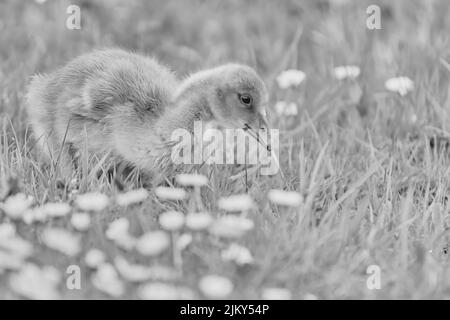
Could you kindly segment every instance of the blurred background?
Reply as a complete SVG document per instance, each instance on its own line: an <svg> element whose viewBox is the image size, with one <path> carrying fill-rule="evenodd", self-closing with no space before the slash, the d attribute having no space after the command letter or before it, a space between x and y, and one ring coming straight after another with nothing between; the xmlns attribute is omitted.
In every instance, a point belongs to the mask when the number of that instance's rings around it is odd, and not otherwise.
<svg viewBox="0 0 450 320"><path fill-rule="evenodd" d="M389 77L406 74L413 79L420 74L419 85L440 78L438 86L431 85L438 99L447 94L448 73L441 68L439 58L450 59L448 37L450 28L449 1L418 1L284 0L280 1L242 0L132 1L57 1L53 0L23 1L2 0L0 4L0 86L1 90L0 111L13 115L22 112L23 89L31 74L53 70L79 54L101 47L120 47L155 56L182 76L189 72L230 61L242 62L253 66L261 73L271 88L276 75L284 69L297 68L305 71L308 80L295 96L301 107L313 113L321 97L328 98L337 87L331 74L333 66L351 64L360 66L362 70L361 85L364 101L358 105L360 114L367 113L376 92L383 89L384 80ZM366 28L367 6L377 4L381 9L381 30L370 30ZM81 8L81 30L66 29L67 8L72 3ZM272 90L273 103L286 93ZM419 118L421 110L415 110Z"/></svg>

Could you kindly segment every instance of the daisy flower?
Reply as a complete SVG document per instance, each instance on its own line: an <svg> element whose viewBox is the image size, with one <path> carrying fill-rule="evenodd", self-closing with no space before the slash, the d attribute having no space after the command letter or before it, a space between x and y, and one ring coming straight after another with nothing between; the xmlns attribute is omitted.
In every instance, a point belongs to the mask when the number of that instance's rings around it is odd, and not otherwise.
<svg viewBox="0 0 450 320"><path fill-rule="evenodd" d="M185 219L186 226L190 229L194 231L197 231L206 229L210 226L213 221L213 220L212 216L208 213L204 212L199 212L201 213L188 213Z"/></svg>
<svg viewBox="0 0 450 320"><path fill-rule="evenodd" d="M252 199L249 195L245 194L240 194L236 195L233 195L219 199L218 204L219 208L226 211L232 212L247 211L254 208L256 206L255 205Z"/></svg>
<svg viewBox="0 0 450 320"><path fill-rule="evenodd" d="M177 270L173 268L161 265L154 265L149 267L150 277L150 278L154 280L169 281L175 281L177 278L179 274Z"/></svg>
<svg viewBox="0 0 450 320"><path fill-rule="evenodd" d="M114 264L121 277L126 280L132 282L140 282L148 280L151 276L151 269L148 267L143 265L133 264L129 263L125 258L118 256L114 259Z"/></svg>
<svg viewBox="0 0 450 320"><path fill-rule="evenodd" d="M63 229L53 228L51 229L47 229L43 231L42 237L43 243L48 247L55 250L67 255L68 256L74 256L78 254L81 248L80 243L80 238Z"/></svg>
<svg viewBox="0 0 450 320"><path fill-rule="evenodd" d="M176 176L176 182L183 186L188 186L199 187L204 186L208 184L208 179L206 176L199 174L180 174Z"/></svg>
<svg viewBox="0 0 450 320"><path fill-rule="evenodd" d="M79 231L85 231L90 228L91 222L91 218L89 214L85 212L77 212L79 213L74 213L71 217L71 223L74 228Z"/></svg>
<svg viewBox="0 0 450 320"><path fill-rule="evenodd" d="M103 263L105 264L100 265L97 270L94 274L91 279L94 286L99 290L111 296L116 298L124 294L125 288L123 282L120 280L116 271L112 265L107 263Z"/></svg>
<svg viewBox="0 0 450 320"><path fill-rule="evenodd" d="M193 299L194 293L190 289L182 287L176 287L176 286L160 282L152 282L144 285L139 288L138 293L139 298L146 300L172 300L189 299Z"/></svg>
<svg viewBox="0 0 450 320"><path fill-rule="evenodd" d="M199 287L202 293L207 297L213 299L221 299L225 298L230 295L234 288L233 283L229 279L222 276L214 275L209 275L202 277L199 283Z"/></svg>
<svg viewBox="0 0 450 320"><path fill-rule="evenodd" d="M88 251L85 256L84 260L87 266L94 269L99 267L99 266L105 262L106 258L105 254L101 251L97 249L93 248Z"/></svg>
<svg viewBox="0 0 450 320"><path fill-rule="evenodd" d="M133 190L120 194L117 195L116 199L116 203L121 206L127 206L138 203L142 202L149 197L149 193L146 189L142 188L139 189Z"/></svg>
<svg viewBox="0 0 450 320"><path fill-rule="evenodd" d="M118 238L123 236L123 234L128 234L128 230L130 225L129 220L126 218L122 217L122 218L117 219L109 223L108 227L106 231L106 237L111 240L114 240Z"/></svg>
<svg viewBox="0 0 450 320"><path fill-rule="evenodd" d="M167 230L168 231L176 231L182 228L184 224L184 214L180 212L176 211L166 211L168 212L163 212L159 217L159 222L163 229Z"/></svg>
<svg viewBox="0 0 450 320"><path fill-rule="evenodd" d="M22 259L30 256L33 252L33 245L28 241L16 235L11 236L0 238L0 249L10 254L18 257Z"/></svg>
<svg viewBox="0 0 450 320"><path fill-rule="evenodd" d="M149 256L154 256L158 255L162 253L168 249L170 245L170 238L168 234L162 231L151 231L146 233L139 238L137 242L136 248L142 255Z"/></svg>
<svg viewBox="0 0 450 320"><path fill-rule="evenodd" d="M233 215L228 215L219 218L214 222L210 228L210 233L219 237L230 238L238 238L242 236L247 232L253 229L254 225L253 221L246 218Z"/></svg>
<svg viewBox="0 0 450 320"><path fill-rule="evenodd" d="M109 203L109 198L105 195L101 193L95 192L91 192L93 193L88 193L80 195L76 197L75 202L79 209L83 211L101 211L105 209L108 205Z"/></svg>
<svg viewBox="0 0 450 320"><path fill-rule="evenodd" d="M22 220L27 224L30 224L36 222L44 222L46 221L48 217L45 211L42 207L37 207L35 208L31 208L25 211L22 216Z"/></svg>
<svg viewBox="0 0 450 320"><path fill-rule="evenodd" d="M334 74L335 78L339 80L352 79L356 79L360 74L360 69L358 66L352 65L349 65L345 66L339 66L334 68Z"/></svg>
<svg viewBox="0 0 450 320"><path fill-rule="evenodd" d="M0 239L5 238L12 237L16 235L16 228L14 224L10 223L3 223L1 224L0 225Z"/></svg>
<svg viewBox="0 0 450 320"><path fill-rule="evenodd" d="M232 243L226 250L222 251L221 256L224 261L232 261L239 265L243 265L252 264L254 261L253 257L250 251L245 247L239 245L235 243Z"/></svg>
<svg viewBox="0 0 450 320"><path fill-rule="evenodd" d="M33 197L24 195L23 193L18 193L9 197L1 204L1 208L10 218L15 219L21 218L24 212L32 205L34 201Z"/></svg>
<svg viewBox="0 0 450 320"><path fill-rule="evenodd" d="M41 206L40 209L45 216L48 217L62 217L67 215L71 210L71 206L66 203L60 203L54 202L56 203L47 203Z"/></svg>
<svg viewBox="0 0 450 320"><path fill-rule="evenodd" d="M298 109L297 104L293 103L295 102L278 101L275 105L275 109L276 113L280 116L294 116L298 114Z"/></svg>
<svg viewBox="0 0 450 320"><path fill-rule="evenodd" d="M161 186L155 189L155 192L156 196L162 199L169 200L181 200L185 199L187 195L185 190L180 188L163 187Z"/></svg>
<svg viewBox="0 0 450 320"><path fill-rule="evenodd" d="M14 270L19 270L22 266L24 262L23 258L22 258L11 253L8 253L0 250L0 275L6 271L9 270L13 271Z"/></svg>
<svg viewBox="0 0 450 320"><path fill-rule="evenodd" d="M5 224L0 224L0 275L6 270L17 270L21 268L23 264L25 259L30 256L33 252L33 247L31 243L23 239L16 234L16 229L14 225L7 223L3 223Z"/></svg>
<svg viewBox="0 0 450 320"><path fill-rule="evenodd" d="M44 300L54 300L60 298L57 288L61 278L59 273L54 267L46 267L40 268L34 264L31 263L26 265L17 273L10 275L9 284L12 290L19 295L29 299Z"/></svg>
<svg viewBox="0 0 450 320"><path fill-rule="evenodd" d="M286 89L300 85L304 80L306 76L304 72L300 70L291 69L289 70L284 71L279 75L277 76L276 81L278 85L281 89Z"/></svg>
<svg viewBox="0 0 450 320"><path fill-rule="evenodd" d="M130 223L128 219L124 218L120 218L110 223L106 232L106 237L110 240L114 241L117 245L126 250L130 250L134 247L136 243L136 239L130 235L128 231Z"/></svg>
<svg viewBox="0 0 450 320"><path fill-rule="evenodd" d="M265 288L262 292L262 299L267 300L289 300L293 297L290 291L286 289L282 288L279 288L274 287L270 288Z"/></svg>
<svg viewBox="0 0 450 320"><path fill-rule="evenodd" d="M292 191L287 191L275 189L273 189L269 191L268 196L269 199L272 203L285 206L293 207L297 207L302 203L303 199L300 193Z"/></svg>
<svg viewBox="0 0 450 320"><path fill-rule="evenodd" d="M192 234L188 233L183 233L177 240L175 245L177 249L181 251L185 249L191 244L193 239Z"/></svg>
<svg viewBox="0 0 450 320"><path fill-rule="evenodd" d="M306 293L303 298L305 300L318 300L318 297L315 295L310 293Z"/></svg>
<svg viewBox="0 0 450 320"><path fill-rule="evenodd" d="M386 89L390 91L395 92L401 95L401 96L405 96L406 94L414 89L414 84L412 80L410 78L406 77L398 77L394 78L391 78L386 81L385 84Z"/></svg>

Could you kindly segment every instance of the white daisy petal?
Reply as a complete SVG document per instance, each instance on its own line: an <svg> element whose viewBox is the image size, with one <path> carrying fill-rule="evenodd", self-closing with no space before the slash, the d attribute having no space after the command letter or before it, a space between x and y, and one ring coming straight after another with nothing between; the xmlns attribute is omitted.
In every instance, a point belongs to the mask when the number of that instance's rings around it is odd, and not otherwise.
<svg viewBox="0 0 450 320"><path fill-rule="evenodd" d="M286 89L300 85L304 80L306 76L304 72L300 70L291 69L289 70L284 71L279 75L277 76L276 81L278 85L281 89Z"/></svg>
<svg viewBox="0 0 450 320"><path fill-rule="evenodd" d="M89 214L84 212L80 212L78 213L74 213L71 218L71 223L74 228L79 231L86 231L90 226L91 222L91 218Z"/></svg>
<svg viewBox="0 0 450 320"><path fill-rule="evenodd" d="M80 241L80 237L73 234L63 229L53 228L51 229L47 229L43 231L42 237L43 243L50 248L58 251L69 256L74 256L78 254L81 248Z"/></svg>
<svg viewBox="0 0 450 320"><path fill-rule="evenodd" d="M116 203L121 206L127 206L138 203L142 202L149 197L149 193L146 189L142 188L139 189L133 190L120 194L117 195L116 199Z"/></svg>
<svg viewBox="0 0 450 320"><path fill-rule="evenodd" d="M246 233L251 230L254 226L254 222L252 220L242 217L232 215L228 215L219 218L214 222L210 228L210 233L216 236L226 238L237 238L242 237Z"/></svg>
<svg viewBox="0 0 450 320"><path fill-rule="evenodd" d="M219 198L218 204L219 208L226 211L232 212L247 211L256 207L252 199L249 195L245 194L239 194L237 195L233 195L228 197L224 197L220 199Z"/></svg>
<svg viewBox="0 0 450 320"><path fill-rule="evenodd" d="M33 204L34 200L33 198L22 193L18 193L9 197L1 204L1 208L9 217L13 219L17 219L21 218L24 212Z"/></svg>
<svg viewBox="0 0 450 320"><path fill-rule="evenodd" d="M352 65L348 65L346 66L339 66L334 68L334 76L339 80L352 79L356 79L360 74L360 68L357 66Z"/></svg>
<svg viewBox="0 0 450 320"><path fill-rule="evenodd" d="M6 270L19 270L22 266L24 262L24 260L22 257L3 251L0 250L0 275Z"/></svg>
<svg viewBox="0 0 450 320"><path fill-rule="evenodd" d="M40 268L33 264L27 264L17 273L10 275L9 284L12 290L19 295L29 299L41 299L45 300L50 299L52 300L60 298L57 287L61 277L58 271L52 267L46 267Z"/></svg>
<svg viewBox="0 0 450 320"><path fill-rule="evenodd" d="M161 265L154 265L149 267L148 266L150 279L154 280L165 281L175 281L179 275L178 271L176 269L169 267Z"/></svg>
<svg viewBox="0 0 450 320"><path fill-rule="evenodd" d="M128 234L125 234L121 236L114 239L114 241L116 245L124 250L131 250L136 246L136 242L137 240L135 238Z"/></svg>
<svg viewBox="0 0 450 320"><path fill-rule="evenodd" d="M48 217L45 211L42 207L37 207L35 208L31 208L25 211L22 216L23 221L27 224L30 224L36 222L45 222L48 218Z"/></svg>
<svg viewBox="0 0 450 320"><path fill-rule="evenodd" d="M85 256L85 262L87 266L94 269L99 267L99 266L105 262L106 258L105 254L101 251L97 249L93 248L88 251Z"/></svg>
<svg viewBox="0 0 450 320"><path fill-rule="evenodd" d="M294 103L290 103L285 107L283 115L284 114L286 116L294 116L298 114L298 112L297 105Z"/></svg>
<svg viewBox="0 0 450 320"><path fill-rule="evenodd" d="M168 249L170 245L170 238L168 234L162 231L151 231L146 233L139 238L137 243L136 248L142 255L150 256L154 256L158 255L162 253Z"/></svg>
<svg viewBox="0 0 450 320"><path fill-rule="evenodd" d="M392 78L388 79L385 83L385 87L390 91L395 92L401 95L401 96L405 96L406 94L414 89L414 83L410 78L406 77L395 77L397 78Z"/></svg>
<svg viewBox="0 0 450 320"><path fill-rule="evenodd" d="M128 281L133 282L142 282L151 278L152 272L150 268L146 266L142 265L134 264L129 263L125 258L118 256L114 259L114 264L121 277Z"/></svg>
<svg viewBox="0 0 450 320"><path fill-rule="evenodd" d="M199 187L204 186L208 184L208 179L206 176L199 174L180 174L176 176L176 180L180 185L185 186L190 186Z"/></svg>
<svg viewBox="0 0 450 320"><path fill-rule="evenodd" d="M71 209L70 205L66 203L47 203L43 205L40 208L43 212L44 215L48 217L61 217L65 216L69 213L70 213Z"/></svg>
<svg viewBox="0 0 450 320"><path fill-rule="evenodd" d="M305 300L318 300L318 297L315 295L311 293L306 293L303 298Z"/></svg>
<svg viewBox="0 0 450 320"><path fill-rule="evenodd" d="M130 224L128 219L124 218L120 218L113 221L109 224L107 229L106 232L106 237L111 240L115 240L117 238L122 236L123 234L128 233L128 231Z"/></svg>
<svg viewBox="0 0 450 320"><path fill-rule="evenodd" d="M124 257L117 256L114 261L115 266L119 273L121 277L128 281L133 282L141 282L146 281L151 279L156 280L154 279L169 281L173 281L177 278L178 274L176 270L168 267L155 265L151 266L130 263Z"/></svg>
<svg viewBox="0 0 450 320"><path fill-rule="evenodd" d="M0 225L0 239L5 238L12 237L16 235L16 228L14 224L10 223L3 223L1 224ZM1 243L1 239L0 241Z"/></svg>
<svg viewBox="0 0 450 320"><path fill-rule="evenodd" d="M109 204L109 198L105 195L101 193L93 192L92 193L88 193L77 196L75 200L75 204L83 211L101 211L105 209Z"/></svg>
<svg viewBox="0 0 450 320"><path fill-rule="evenodd" d="M170 231L174 231L178 230L182 228L184 224L184 214L180 212L176 211L166 211L168 212L163 212L159 217L159 222L163 229Z"/></svg>
<svg viewBox="0 0 450 320"><path fill-rule="evenodd" d="M215 275L208 275L201 278L199 283L199 287L201 291L206 297L214 299L221 299L225 298L231 294L233 290L234 286L232 282L227 278L221 276Z"/></svg>
<svg viewBox="0 0 450 320"><path fill-rule="evenodd" d="M184 233L177 239L176 244L175 243L177 249L181 251L185 249L191 244L193 239L192 234L188 233Z"/></svg>
<svg viewBox="0 0 450 320"><path fill-rule="evenodd" d="M294 116L298 114L298 109L297 104L293 102L279 101L275 104L275 109L276 113L280 116Z"/></svg>
<svg viewBox="0 0 450 320"><path fill-rule="evenodd" d="M267 300L289 300L293 297L290 291L286 289L282 288L278 288L272 287L274 288L267 288L263 290L262 295L262 299Z"/></svg>
<svg viewBox="0 0 450 320"><path fill-rule="evenodd" d="M186 198L187 194L185 190L180 188L160 187L156 187L155 192L156 196L162 199L169 200L182 200Z"/></svg>
<svg viewBox="0 0 450 320"><path fill-rule="evenodd" d="M222 251L221 256L224 261L230 261L234 262L239 265L245 265L252 264L254 261L253 257L250 251L246 248L235 243L232 243L227 249Z"/></svg>
<svg viewBox="0 0 450 320"><path fill-rule="evenodd" d="M210 226L213 221L213 220L212 216L208 213L204 212L199 212L201 213L191 213L187 214L185 221L187 227L193 231L197 231L206 229Z"/></svg>
<svg viewBox="0 0 450 320"><path fill-rule="evenodd" d="M136 244L136 239L130 235L128 231L129 229L129 220L125 218L120 218L110 223L106 232L106 237L110 240L114 241L117 245L125 250L131 250Z"/></svg>
<svg viewBox="0 0 450 320"><path fill-rule="evenodd" d="M173 300L188 299L192 299L195 295L191 290L187 288L174 286L160 282L152 282L144 285L139 288L138 293L139 298L145 300Z"/></svg>
<svg viewBox="0 0 450 320"><path fill-rule="evenodd" d="M91 276L92 283L97 289L113 297L119 297L125 293L125 287L122 281L120 280L116 271L112 265L107 263L104 263L98 267L97 271Z"/></svg>
<svg viewBox="0 0 450 320"><path fill-rule="evenodd" d="M269 191L268 196L269 199L272 203L280 205L292 207L296 207L300 206L303 200L303 198L300 193L292 191L287 191L275 189L273 189Z"/></svg>
<svg viewBox="0 0 450 320"><path fill-rule="evenodd" d="M12 236L8 237L2 238L0 240L0 248L8 253L21 258L23 259L30 256L33 252L33 245L28 241L18 236Z"/></svg>

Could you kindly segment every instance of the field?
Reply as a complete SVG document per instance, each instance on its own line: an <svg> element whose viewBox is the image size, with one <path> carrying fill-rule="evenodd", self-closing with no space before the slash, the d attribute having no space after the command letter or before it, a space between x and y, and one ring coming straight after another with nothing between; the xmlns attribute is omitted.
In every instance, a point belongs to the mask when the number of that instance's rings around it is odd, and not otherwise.
<svg viewBox="0 0 450 320"><path fill-rule="evenodd" d="M310 299L450 299L450 271L447 254L450 238L449 204L450 90L450 1L346 1L342 0L296 1L219 0L157 1L20 1L9 0L0 2L0 176L2 201L0 215L0 299L34 298L90 299L119 298L219 298L242 299L277 298ZM105 176L96 178L100 165L93 160L86 161L83 174L76 184L62 184L57 172L42 160L29 126L24 107L26 88L32 74L50 72L78 55L101 47L119 47L155 56L180 76L229 61L250 64L260 73L270 90L269 119L272 127L280 130L280 174L266 177L249 171L247 186L241 168L204 167L200 173L208 177L208 185L194 191L187 187L188 197L183 200L169 200L157 197L153 188L145 200L137 204L119 205L114 200L122 191ZM177 210L186 215L200 209L209 212L216 222L227 215L253 221L254 226L239 238L210 230L194 231L186 226L171 232L162 231L159 216L167 210ZM90 223L83 232L75 229L73 215L83 222L87 215L78 214L76 198L91 191L108 196L107 207L88 213ZM219 198L246 193L246 187L256 206L238 215L219 209ZM19 194L34 197L29 210L50 203L67 204L53 206L54 216L26 222L20 209L28 200ZM295 191L301 195L302 203L293 207L276 204L266 196L271 189ZM304 81L293 88L281 89L276 77L289 68L300 70L306 75ZM399 76L411 78L413 85L405 95L386 89L385 81ZM66 27L67 7L75 3L81 8L81 30L71 30ZM370 30L366 25L369 5L378 5L381 10L381 29ZM336 79L334 68L347 65L359 66L360 76L343 80ZM95 247L105 255L105 261L99 265L86 264L86 253ZM155 247L162 238L161 248L136 248L134 241L144 234L150 235ZM295 102L297 110L288 115L276 111L279 101ZM102 195L87 201L101 207ZM139 189L139 183L125 184L125 190ZM112 230L109 224L120 220Z"/></svg>

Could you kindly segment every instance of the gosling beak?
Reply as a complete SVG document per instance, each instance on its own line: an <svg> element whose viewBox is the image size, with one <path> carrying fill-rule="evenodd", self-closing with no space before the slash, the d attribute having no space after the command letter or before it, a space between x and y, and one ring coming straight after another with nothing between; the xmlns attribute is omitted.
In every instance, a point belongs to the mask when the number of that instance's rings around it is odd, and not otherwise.
<svg viewBox="0 0 450 320"><path fill-rule="evenodd" d="M270 138L269 134L270 134L269 128L270 128L267 118L267 114L265 108L258 114L259 124L259 128L266 131L268 140L266 144L265 142L265 147L267 150L267 151L271 152L271 147L269 143L270 140L271 142Z"/></svg>
<svg viewBox="0 0 450 320"><path fill-rule="evenodd" d="M269 123L268 125L267 115L265 110L262 111L262 112L258 114L259 126L260 129L267 130L269 129Z"/></svg>
<svg viewBox="0 0 450 320"><path fill-rule="evenodd" d="M269 130L269 122L267 120L267 115L265 111L259 114L258 115L259 129L265 130Z"/></svg>
<svg viewBox="0 0 450 320"><path fill-rule="evenodd" d="M267 143L262 139L261 138L259 134L259 130L256 130L252 128L249 124L245 123L245 125L243 129L245 131L253 138L259 143L269 152L271 152L271 148L269 144L268 146ZM267 130L268 127L267 126L263 128L266 130Z"/></svg>

